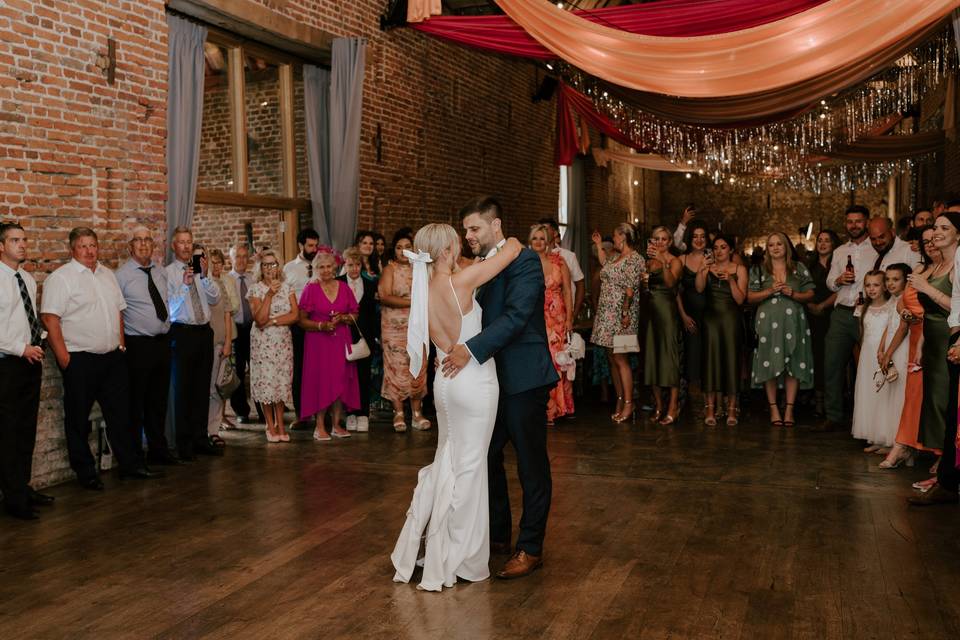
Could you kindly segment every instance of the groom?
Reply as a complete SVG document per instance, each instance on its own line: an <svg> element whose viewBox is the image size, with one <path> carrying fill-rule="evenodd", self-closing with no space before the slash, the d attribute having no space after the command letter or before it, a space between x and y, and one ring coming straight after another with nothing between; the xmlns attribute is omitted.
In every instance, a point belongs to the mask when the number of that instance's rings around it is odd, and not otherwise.
<svg viewBox="0 0 960 640"><path fill-rule="evenodd" d="M453 376L473 358L481 364L494 356L499 380L500 394L496 420L488 455L491 550L495 553L509 553L511 549L512 519L504 463L504 447L509 440L515 448L523 499L523 507L515 553L496 576L505 579L526 576L542 565L542 550L552 491L550 468L546 447L546 414L549 391L559 380L550 356L545 329L544 304L545 283L540 257L529 249L524 249L516 260L494 279L481 288L477 299L483 310L482 332L463 344L457 345L443 361L442 370L446 376ZM493 256L505 240L502 230L502 211L499 203L490 196L472 201L459 212L470 248L482 259Z"/></svg>

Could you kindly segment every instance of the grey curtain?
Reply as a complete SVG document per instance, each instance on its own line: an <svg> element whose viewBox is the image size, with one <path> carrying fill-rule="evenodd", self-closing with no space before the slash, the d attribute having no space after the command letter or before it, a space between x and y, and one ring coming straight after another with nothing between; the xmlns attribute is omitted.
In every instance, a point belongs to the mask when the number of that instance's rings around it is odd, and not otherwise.
<svg viewBox="0 0 960 640"><path fill-rule="evenodd" d="M582 268L588 271L590 251L590 232L587 228L585 197L585 189L584 160L582 156L578 156L568 168L567 173L567 229L560 245L567 249L574 251ZM589 277L585 283L589 286Z"/></svg>
<svg viewBox="0 0 960 640"><path fill-rule="evenodd" d="M171 239L173 229L177 226L191 226L197 188L205 69L204 46L207 34L206 28L181 18L168 14L168 88L167 111L167 145L166 158L168 181L168 192L166 206L167 236L167 255L171 256Z"/></svg>
<svg viewBox="0 0 960 640"><path fill-rule="evenodd" d="M313 226L320 236L321 244L332 245L328 214L331 210L329 198L330 142L329 108L330 92L330 70L306 64L303 71L304 79L305 120L306 124L308 173L312 211Z"/></svg>
<svg viewBox="0 0 960 640"><path fill-rule="evenodd" d="M330 137L329 209L328 214L330 238L334 247L342 251L351 245L356 231L359 206L359 154L363 83L365 72L365 40L357 38L338 38L333 41L329 115Z"/></svg>

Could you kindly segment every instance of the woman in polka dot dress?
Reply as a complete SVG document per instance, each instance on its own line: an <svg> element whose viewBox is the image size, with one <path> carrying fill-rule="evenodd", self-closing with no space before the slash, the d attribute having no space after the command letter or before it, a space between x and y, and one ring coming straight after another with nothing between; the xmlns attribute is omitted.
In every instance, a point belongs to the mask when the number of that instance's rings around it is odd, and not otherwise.
<svg viewBox="0 0 960 640"><path fill-rule="evenodd" d="M752 371L752 382L755 387L764 386L770 410L770 420L773 425L791 427L795 424L794 405L798 389L810 389L813 384L813 365L812 342L803 306L813 298L815 286L808 270L802 263L794 261L792 244L784 234L776 232L768 236L763 264L751 271L748 298L749 303L757 306L755 327L759 341L754 353ZM777 402L777 389L780 384L785 388L785 404L782 416Z"/></svg>

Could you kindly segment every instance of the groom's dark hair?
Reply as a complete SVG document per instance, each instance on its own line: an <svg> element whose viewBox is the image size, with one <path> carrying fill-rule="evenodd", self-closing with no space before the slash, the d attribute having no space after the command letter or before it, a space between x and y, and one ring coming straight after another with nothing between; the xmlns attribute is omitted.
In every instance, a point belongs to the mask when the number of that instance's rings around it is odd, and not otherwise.
<svg viewBox="0 0 960 640"><path fill-rule="evenodd" d="M477 213L489 221L497 218L503 220L503 215L500 203L493 196L481 196L473 200L460 209L459 216L461 221L468 216Z"/></svg>

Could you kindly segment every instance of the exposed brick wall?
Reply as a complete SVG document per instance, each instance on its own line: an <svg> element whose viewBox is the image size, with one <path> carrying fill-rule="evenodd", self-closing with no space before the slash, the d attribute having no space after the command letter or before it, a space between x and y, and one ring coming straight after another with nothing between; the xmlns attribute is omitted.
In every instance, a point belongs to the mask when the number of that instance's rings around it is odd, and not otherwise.
<svg viewBox="0 0 960 640"><path fill-rule="evenodd" d="M114 0L4 0L0 9L0 218L21 220L31 240L29 268L40 280L70 257L65 240L71 226L92 226L99 231L102 260L112 268L125 252L126 231L136 220L160 229L164 218L165 170L166 28L163 1L121 2ZM34 480L39 487L71 476L64 451L60 376L48 355L43 383ZM105 72L108 37L118 42L116 83L109 86Z"/></svg>
<svg viewBox="0 0 960 640"><path fill-rule="evenodd" d="M764 242L767 235L773 231L781 231L788 234L794 242L798 239L798 228L813 221L815 233L820 227L821 221L824 228L832 228L844 237L843 214L851 199L850 193L826 192L818 195L811 192L803 192L782 188L759 190L724 183L716 185L710 180L695 174L688 180L683 173L662 173L661 178L661 223L674 228L687 203L694 202L701 218L713 227L722 226L723 230L737 236L743 248ZM866 205L874 214L886 215L886 186L855 193L854 203Z"/></svg>

